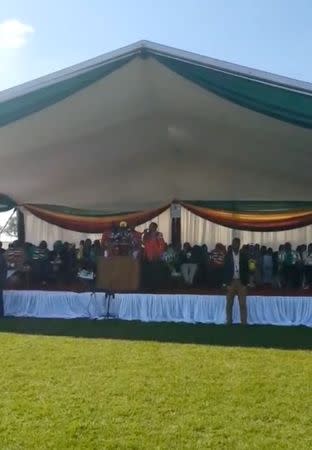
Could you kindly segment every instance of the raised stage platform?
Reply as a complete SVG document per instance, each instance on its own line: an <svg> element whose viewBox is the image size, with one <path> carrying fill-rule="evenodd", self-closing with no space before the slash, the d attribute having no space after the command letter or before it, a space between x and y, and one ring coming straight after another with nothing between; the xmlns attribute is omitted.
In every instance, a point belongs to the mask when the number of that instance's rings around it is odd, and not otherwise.
<svg viewBox="0 0 312 450"><path fill-rule="evenodd" d="M110 299L109 313L116 318L123 320L137 320L147 322L175 322L221 324L225 324L225 295L167 294L155 294L137 293L135 294L116 294L114 299ZM80 318L99 319L105 317L108 311L108 299L101 293L57 291L37 291L9 290L4 292L4 310L6 316L45 318L58 318L69 319ZM247 300L249 324L254 324L288 326L305 326L312 327L312 297L306 296L268 296L250 295ZM234 307L234 323L239 323L239 307L236 299Z"/></svg>

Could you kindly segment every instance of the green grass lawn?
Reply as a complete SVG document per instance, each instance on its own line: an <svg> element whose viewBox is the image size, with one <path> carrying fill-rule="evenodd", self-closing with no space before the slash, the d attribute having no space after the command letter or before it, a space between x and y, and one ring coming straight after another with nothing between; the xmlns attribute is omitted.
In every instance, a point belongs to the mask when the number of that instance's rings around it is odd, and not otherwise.
<svg viewBox="0 0 312 450"><path fill-rule="evenodd" d="M147 324L111 321L106 322L9 319L0 322L0 450L19 449L205 449L312 449L311 427L312 411L311 406L312 364L310 348L312 331L306 328L196 326L181 324Z"/></svg>

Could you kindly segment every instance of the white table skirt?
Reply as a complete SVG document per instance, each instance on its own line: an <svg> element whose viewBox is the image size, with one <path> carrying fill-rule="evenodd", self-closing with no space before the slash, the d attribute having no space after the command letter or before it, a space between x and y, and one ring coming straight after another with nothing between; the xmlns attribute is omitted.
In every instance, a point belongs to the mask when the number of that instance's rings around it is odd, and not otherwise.
<svg viewBox="0 0 312 450"><path fill-rule="evenodd" d="M225 297L220 295L164 295L142 294L116 294L115 298L111 300L110 311L116 318L127 320L138 320L146 322L175 322L223 324L225 320ZM67 319L80 318L101 318L107 311L107 301L104 294L100 293L93 294L87 293L33 291L4 291L4 310L6 316L48 318L63 318ZM264 324L294 326L303 325L312 327L312 297L275 297L249 296L247 300L248 316L248 324ZM234 322L239 322L239 307L236 299L233 312Z"/></svg>

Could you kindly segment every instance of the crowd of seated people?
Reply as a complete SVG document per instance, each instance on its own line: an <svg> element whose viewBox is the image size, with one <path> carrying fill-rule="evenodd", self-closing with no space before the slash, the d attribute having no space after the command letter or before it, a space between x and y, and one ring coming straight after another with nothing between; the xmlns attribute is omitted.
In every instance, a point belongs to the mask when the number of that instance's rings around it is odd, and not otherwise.
<svg viewBox="0 0 312 450"><path fill-rule="evenodd" d="M23 244L18 241L13 241L9 246L5 253L8 269L15 277L28 280L26 281L45 286L50 281L55 281L70 282L75 276L77 272L77 255L75 246L68 243L59 241L55 242L51 251L48 248L47 242L43 241L37 246L30 243Z"/></svg>
<svg viewBox="0 0 312 450"><path fill-rule="evenodd" d="M221 288L224 282L223 272L226 253L232 249L220 243L216 244L215 248L209 251L206 245L198 246L185 243L182 248L176 248L172 245L167 245L158 229L156 224L152 224L150 228L143 233L141 244L135 246L142 258L142 282L145 287L162 287L163 279L178 279L186 286ZM82 270L96 272L97 258L106 255L106 248L99 240L93 241L88 239L80 242L79 247L67 242L55 241L52 251L48 249L47 243L43 240L38 246L28 243L22 244L18 241L13 242L6 251L0 242L0 252L4 253L8 267L15 275L34 283L44 285L51 282L59 282L65 285L74 281L77 277L77 273ZM312 245L300 245L295 250L289 242L280 246L277 251L258 244L252 244L243 246L241 251L247 255L249 271L249 287L255 287L268 286L291 289L312 288Z"/></svg>
<svg viewBox="0 0 312 450"><path fill-rule="evenodd" d="M312 243L308 246L302 245L293 250L291 243L287 243L280 246L277 251L258 244L252 244L243 246L241 251L247 255L249 271L249 287L253 287L270 286L276 288L298 289L301 288L312 288ZM200 246L196 245L192 247L189 243L185 243L180 251L169 245L162 258L166 263L173 277L181 276L187 286L205 286L213 288L218 288L222 287L224 278L223 273L226 253L231 250L230 245L227 249L222 243L217 243L214 249L209 253L206 245Z"/></svg>

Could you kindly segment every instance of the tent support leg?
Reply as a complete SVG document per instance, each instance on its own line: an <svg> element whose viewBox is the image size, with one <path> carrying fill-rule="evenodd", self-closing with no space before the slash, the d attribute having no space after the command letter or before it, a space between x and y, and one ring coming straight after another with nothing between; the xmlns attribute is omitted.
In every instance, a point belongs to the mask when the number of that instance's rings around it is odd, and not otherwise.
<svg viewBox="0 0 312 450"><path fill-rule="evenodd" d="M24 214L19 210L17 210L17 227L18 239L21 243L25 243L25 227Z"/></svg>
<svg viewBox="0 0 312 450"><path fill-rule="evenodd" d="M171 223L172 239L172 243L175 248L181 248L181 219L179 218L172 218Z"/></svg>

